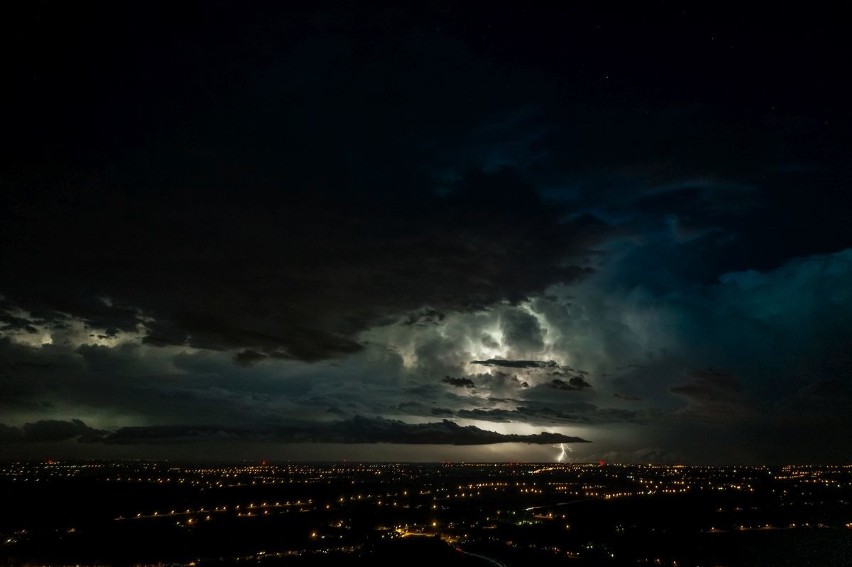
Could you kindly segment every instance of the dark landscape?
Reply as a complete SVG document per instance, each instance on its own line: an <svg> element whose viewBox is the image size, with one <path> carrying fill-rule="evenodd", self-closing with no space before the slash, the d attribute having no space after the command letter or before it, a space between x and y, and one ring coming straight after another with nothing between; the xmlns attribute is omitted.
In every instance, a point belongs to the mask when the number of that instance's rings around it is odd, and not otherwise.
<svg viewBox="0 0 852 567"><path fill-rule="evenodd" d="M554 463L461 463L449 464L357 463L190 465L139 461L135 462L96 462L12 463L2 466L2 563L8 565L71 564L94 565L338 565L380 565L387 561L427 561L450 565L678 565L849 565L852 557L852 466L721 467Z"/></svg>

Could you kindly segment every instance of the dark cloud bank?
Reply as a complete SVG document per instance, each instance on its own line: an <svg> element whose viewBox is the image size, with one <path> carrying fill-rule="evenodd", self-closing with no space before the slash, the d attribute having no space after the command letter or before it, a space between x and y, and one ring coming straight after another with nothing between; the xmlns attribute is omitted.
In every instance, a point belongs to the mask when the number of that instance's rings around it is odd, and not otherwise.
<svg viewBox="0 0 852 567"><path fill-rule="evenodd" d="M154 5L152 14L134 13L141 31L146 22L167 33L116 38L103 23L117 15L110 9L91 8L80 34L108 39L114 57L106 58L56 29L35 26L28 32L68 51L58 54L34 51L31 66L59 68L42 87L20 76L18 136L0 202L4 214L0 257L3 307L20 307L58 325L66 312L107 329L134 329L144 315L150 344L239 350L238 363L250 364L267 357L317 361L358 352L357 333L390 317L407 317L410 324L440 320L440 312L481 308L503 299L515 301L552 283L577 279L584 268L570 261L595 239L593 227L565 221L563 208L545 204L531 183L510 166L484 169L479 161L465 159L467 132L518 97L510 94L482 105L488 82L500 75L496 68L470 72L476 56L454 42L430 35L428 22L400 11L405 22L428 36L398 36L369 17L376 9L364 8L361 22L352 28L338 11L272 10L280 29L267 27L266 16L233 7L204 9L209 18L180 29ZM63 92L44 107L26 103L26 95L43 100L52 88ZM464 101L455 96L462 82L480 95ZM442 164L448 154L459 154L448 172ZM40 138L52 140L52 151L41 151ZM233 26L233 32L220 44L220 32ZM396 48L374 51L374 41Z"/></svg>
<svg viewBox="0 0 852 567"><path fill-rule="evenodd" d="M777 265L794 255L839 249L851 236L831 203L842 197L840 156L848 145L837 128L817 136L817 120L796 113L785 81L837 75L793 57L784 75L753 50L709 73L680 66L672 46L684 41L699 62L719 56L677 31L719 24L718 13L692 17L657 6L655 16L577 8L524 14L495 9L490 15L428 3L423 9L281 7L254 11L227 3L203 8L203 16L155 3L150 8L87 6L82 13L26 11L16 23L19 52L29 52L27 60L9 68L13 114L4 142L0 274L4 308L20 307L55 325L67 312L103 329L134 329L144 316L150 344L238 350L237 361L245 365L270 357L317 361L358 352L358 332L397 316L411 325L440 322L443 312L484 308L500 300L516 301L556 283L572 283L589 270L585 259L608 235L647 232L651 223L666 220L680 241L696 240L704 254L685 247L669 257L673 264L698 268L708 279L728 270ZM722 85L736 83L738 69L753 71L750 57L769 70L760 81L743 80L745 94L771 84L787 114L749 113L757 103L744 95L739 112ZM593 60L588 70L564 66L576 49L610 48L620 36L640 52ZM635 40L634 16L671 24L660 38ZM778 26L764 26L778 48L798 52L783 30L792 23L779 14ZM798 237L772 241L765 232L785 215ZM849 88L821 88L820 106L831 110ZM798 205L824 221L808 227L804 215L790 219L788 205ZM118 34L106 21L135 21L127 33ZM773 141L780 130L793 139L782 149ZM729 246L704 237L707 233L729 235ZM1 311L7 325L28 324ZM772 171L773 187L755 186ZM820 198L798 198L805 185ZM552 77L565 72L565 86ZM96 45L110 45L108 57Z"/></svg>
<svg viewBox="0 0 852 567"><path fill-rule="evenodd" d="M549 444L556 443L584 443L584 439L557 433L544 432L529 435L501 434L470 426L461 426L449 420L431 423L413 424L381 418L354 417L348 420L322 424L311 424L271 427L244 428L213 426L147 426L125 427L109 432L92 429L79 420L48 420L25 424L19 428L0 424L0 440L7 443L28 443L75 440L82 442L113 444L159 444L232 439L251 441L272 441L284 443L341 443L348 444L371 443L460 445L481 445L499 443Z"/></svg>

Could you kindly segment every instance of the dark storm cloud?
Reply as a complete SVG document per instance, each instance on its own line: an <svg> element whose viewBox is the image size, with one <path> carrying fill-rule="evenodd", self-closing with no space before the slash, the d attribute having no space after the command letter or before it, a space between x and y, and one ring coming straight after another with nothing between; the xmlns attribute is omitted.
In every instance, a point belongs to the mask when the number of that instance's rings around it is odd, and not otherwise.
<svg viewBox="0 0 852 567"><path fill-rule="evenodd" d="M134 329L141 321L140 313L123 305L139 307L149 318L147 342L154 345L183 344L210 349L243 348L236 360L245 365L266 356L315 360L358 352L357 333L391 315L428 303L446 310L466 310L504 299L518 299L553 282L575 280L583 270L560 266L572 246L570 234L519 180L506 173L497 175L476 175L462 182L455 194L445 198L427 198L412 216L397 217L389 203L347 202L348 196L335 197L336 204L309 195L288 203L267 202L266 210L224 210L187 218L148 219L160 227L158 231L132 235L95 223L70 229L84 234L93 230L119 233L107 242L98 244L98 254L81 256L61 243L61 232L33 235L50 257L39 258L40 265L56 271L56 276L24 284L25 277L8 278L5 290L16 304L26 307L67 311L91 323L107 320L113 328ZM7 251L5 267L36 275L32 258ZM113 308L86 299L92 291L116 297ZM485 215L467 193L486 192L490 201ZM522 225L509 218L517 207L527 208L529 217ZM344 219L336 216L340 206L348 211ZM65 223L56 210L55 227ZM146 203L140 203L139 215L146 216ZM162 212L147 210L158 218Z"/></svg>
<svg viewBox="0 0 852 567"><path fill-rule="evenodd" d="M431 415L443 417L451 417L455 415L455 411L454 413L453 410L446 408L431 408L430 413Z"/></svg>
<svg viewBox="0 0 852 567"><path fill-rule="evenodd" d="M488 396L487 401L493 403L518 403L521 401L520 400L512 398L505 398L489 397Z"/></svg>
<svg viewBox="0 0 852 567"><path fill-rule="evenodd" d="M460 410L456 413L457 417L496 422L515 422L537 424L579 424L630 423L637 423L643 420L639 412L614 408L600 408L591 404L583 403L577 403L564 407L552 407L543 403L532 402L526 405L520 405L514 409L485 408L467 409Z"/></svg>
<svg viewBox="0 0 852 567"><path fill-rule="evenodd" d="M797 393L794 399L796 404L810 405L817 408L828 406L844 406L852 402L852 384L849 383L839 378L821 379L805 386Z"/></svg>
<svg viewBox="0 0 852 567"><path fill-rule="evenodd" d="M273 379L263 370L234 367L227 354L199 352L191 356L176 356L176 351L129 344L113 347L65 344L57 338L57 344L37 348L16 344L6 339L0 341L0 413L20 421L36 419L40 416L65 415L82 415L86 422L114 424L111 416L121 415L123 420L159 423L165 420L182 423L195 419L211 423L227 424L276 423L281 414L291 410L296 402L307 410L318 414L321 409L309 405L312 392L302 379L289 380L278 371ZM343 401L331 399L325 406Z"/></svg>
<svg viewBox="0 0 852 567"><path fill-rule="evenodd" d="M23 436L23 440L28 441L36 442L43 441L62 441L72 439L77 439L84 441L101 438L105 432L91 428L80 420L73 419L69 421L51 420L44 420L31 423L27 423L22 426Z"/></svg>
<svg viewBox="0 0 852 567"><path fill-rule="evenodd" d="M441 382L446 383L456 387L473 388L475 387L475 383L471 379L463 377L454 377L446 376Z"/></svg>
<svg viewBox="0 0 852 567"><path fill-rule="evenodd" d="M19 442L22 438L22 432L19 428L10 426L0 423L0 442L5 443Z"/></svg>
<svg viewBox="0 0 852 567"><path fill-rule="evenodd" d="M519 360L487 359L489 360L475 360L470 363L472 364L510 368L526 369L530 368L541 369L541 368L556 369L560 367L554 360L546 361Z"/></svg>
<svg viewBox="0 0 852 567"><path fill-rule="evenodd" d="M459 43L434 34L415 17L407 23L422 32L399 36L391 30L340 29L335 18L316 20L310 12L279 15L287 33L244 10L237 19L224 6L178 42L165 38L175 52L166 63L146 48L148 37L118 38L113 45L117 58L130 57L136 64L118 69L102 58L72 57L60 61L60 77L74 69L86 77L55 112L81 113L57 140L56 151L31 168L22 161L3 197L2 239L18 244L3 247L0 277L8 304L42 312L52 321L67 312L94 325L127 330L145 320L148 344L241 350L236 362L249 365L264 356L315 361L359 352L358 333L374 324L411 313L408 324L434 324L448 311L482 308L504 298L514 302L555 282L576 280L584 270L566 260L590 244L582 229L561 221L563 210L543 204L534 186L510 169L499 170L459 158L447 183L438 164L465 138L459 134L515 107L517 94L485 97L488 82L503 74L489 66L477 67L476 55ZM149 97L150 90L172 86L171 72L190 77L181 96ZM236 52L215 41L217 25L235 26ZM140 88L121 90L97 78L103 73ZM140 136L131 142L107 144L99 136L120 140L129 129ZM225 85L218 81L230 61L240 68ZM458 81L471 86L477 96L460 101ZM52 138L57 128L38 119L35 129ZM110 33L91 23L95 38ZM83 115L99 134L87 135ZM126 115L126 108L138 108L139 116ZM85 48L71 43L71 54ZM109 16L95 12L92 22Z"/></svg>
<svg viewBox="0 0 852 567"><path fill-rule="evenodd" d="M420 326L439 325L445 318L445 314L430 308L425 308L407 315L403 322L404 325L413 326Z"/></svg>
<svg viewBox="0 0 852 567"><path fill-rule="evenodd" d="M473 409L464 409L457 412L458 417L487 421L507 423L514 421L512 418L517 416L517 411L513 410L499 409L492 409L477 408Z"/></svg>
<svg viewBox="0 0 852 567"><path fill-rule="evenodd" d="M1 322L0 331L11 331L18 330L33 334L37 333L38 329L34 325L34 323L43 321L34 321L33 319L24 317L16 316L3 310L0 310L0 324Z"/></svg>
<svg viewBox="0 0 852 567"><path fill-rule="evenodd" d="M580 391L593 388L586 378L588 372L575 369L569 366L560 365L554 361L488 359L490 360L475 360L470 363L490 367L515 369L539 380L546 380L546 385L552 389ZM524 389L530 386L528 381L518 376L514 376L497 371L492 375L484 374L480 376L493 382L495 378L510 378Z"/></svg>
<svg viewBox="0 0 852 567"><path fill-rule="evenodd" d="M624 400L629 401L642 401L642 398L636 396L615 392L617 393L613 393L613 397Z"/></svg>
<svg viewBox="0 0 852 567"><path fill-rule="evenodd" d="M70 440L91 441L102 439L108 432L91 428L78 418L70 420L42 420L23 424L20 428L0 424L0 440L7 442L20 442L29 443L66 441Z"/></svg>
<svg viewBox="0 0 852 567"><path fill-rule="evenodd" d="M588 373L587 371L575 369L569 366L560 365L554 360L541 361L537 360L516 360L491 359L487 360L475 360L470 363L490 367L515 369L522 372L526 376L535 377L547 380L547 385L554 389L569 390L583 390L592 387L585 377ZM514 381L523 388L529 387L529 382L518 376L510 376ZM484 378L488 378L509 377L510 375L498 371L491 375L480 375Z"/></svg>
<svg viewBox="0 0 852 567"><path fill-rule="evenodd" d="M677 411L679 415L702 419L731 421L751 416L754 411L746 401L739 383L730 373L711 370L693 371L686 381L673 385L668 391L687 401L687 405Z"/></svg>
<svg viewBox="0 0 852 567"><path fill-rule="evenodd" d="M572 376L566 381L559 379L552 379L547 385L551 388L559 390L583 390L592 387L582 376Z"/></svg>
<svg viewBox="0 0 852 567"><path fill-rule="evenodd" d="M586 442L579 438L556 433L543 432L530 435L501 434L480 429L474 426L461 426L449 420L434 423L408 424L400 421L356 416L346 421L260 428L242 428L215 426L146 426L124 427L112 432L93 430L77 419L66 422L46 421L23 425L21 429L0 425L0 436L9 442L52 441L78 440L82 442L94 442L110 444L149 444L182 443L213 439L223 440L234 439L283 442L436 444L469 445L504 443L524 443L537 444Z"/></svg>
<svg viewBox="0 0 852 567"><path fill-rule="evenodd" d="M234 360L239 364L245 366L249 366L268 357L264 354L252 349L246 349L239 352L234 356Z"/></svg>
<svg viewBox="0 0 852 567"><path fill-rule="evenodd" d="M541 351L544 347L544 335L538 321L532 314L517 310L510 310L503 314L500 321L504 342L510 347L512 355L528 356Z"/></svg>

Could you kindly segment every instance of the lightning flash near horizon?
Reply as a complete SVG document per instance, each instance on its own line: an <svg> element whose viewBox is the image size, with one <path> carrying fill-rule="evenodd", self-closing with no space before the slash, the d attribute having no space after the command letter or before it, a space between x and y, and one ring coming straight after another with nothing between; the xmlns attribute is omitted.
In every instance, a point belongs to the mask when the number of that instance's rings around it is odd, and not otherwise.
<svg viewBox="0 0 852 567"><path fill-rule="evenodd" d="M560 445L556 445L552 446L561 450L560 454L557 456L556 461L559 462L564 462L568 460L568 453L573 451L572 447L568 447L563 443L558 444Z"/></svg>

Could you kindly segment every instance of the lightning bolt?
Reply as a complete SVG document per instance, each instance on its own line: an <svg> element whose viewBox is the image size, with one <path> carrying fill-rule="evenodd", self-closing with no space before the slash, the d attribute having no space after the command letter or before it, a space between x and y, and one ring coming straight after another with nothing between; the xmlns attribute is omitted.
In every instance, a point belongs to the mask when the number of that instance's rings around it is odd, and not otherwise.
<svg viewBox="0 0 852 567"><path fill-rule="evenodd" d="M566 447L564 443L560 443L559 445L554 445L553 448L559 448L561 452L556 459L557 462L562 462L567 461L569 457L568 454L570 451L572 454L573 450L571 447Z"/></svg>

